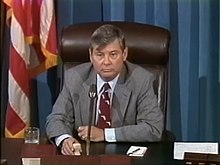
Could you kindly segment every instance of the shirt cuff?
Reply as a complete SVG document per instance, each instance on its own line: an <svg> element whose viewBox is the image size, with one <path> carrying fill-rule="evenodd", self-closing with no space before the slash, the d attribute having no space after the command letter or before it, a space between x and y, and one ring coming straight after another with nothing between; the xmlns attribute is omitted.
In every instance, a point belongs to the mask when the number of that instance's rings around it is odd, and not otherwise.
<svg viewBox="0 0 220 165"><path fill-rule="evenodd" d="M116 142L115 129L113 128L105 128L104 130L105 136L105 140L108 142Z"/></svg>
<svg viewBox="0 0 220 165"><path fill-rule="evenodd" d="M71 135L67 134L63 134L63 135L56 137L55 140L56 145L59 146L63 140L67 138L72 137Z"/></svg>

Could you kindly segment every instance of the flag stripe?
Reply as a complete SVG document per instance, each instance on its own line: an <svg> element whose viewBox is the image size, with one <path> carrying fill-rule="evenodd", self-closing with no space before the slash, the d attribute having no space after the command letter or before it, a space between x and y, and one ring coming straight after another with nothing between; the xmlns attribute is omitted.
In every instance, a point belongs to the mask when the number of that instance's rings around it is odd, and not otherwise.
<svg viewBox="0 0 220 165"><path fill-rule="evenodd" d="M15 18L14 17L14 21L17 21L19 25L20 26L21 26L23 32L27 31L26 30L25 24L25 20L26 16L23 9L22 1L20 0L13 0L12 3L13 14ZM13 23L10 24L13 26ZM13 29L12 27L11 29ZM11 37L13 37L12 35Z"/></svg>
<svg viewBox="0 0 220 165"><path fill-rule="evenodd" d="M29 95L29 84L28 80L29 82L28 72L26 68L25 62L24 61L21 57L15 50L13 47L14 46L11 46L10 51L11 56L10 61L10 70L14 78L23 91L28 97Z"/></svg>
<svg viewBox="0 0 220 165"><path fill-rule="evenodd" d="M6 115L7 116L6 121L6 127L9 131L10 129L11 134L17 137L16 135L20 130L17 128L23 128L23 129L29 125L30 115L30 110L29 112L30 107L29 100L21 88L17 83L10 71L9 69L9 85L8 83L9 91L9 100L8 107ZM25 125L21 124L20 120L22 120L24 124ZM17 118L18 116L20 119L19 121ZM10 116L13 115L12 117ZM26 85L28 85L27 83ZM19 95L19 99L18 97ZM14 126L14 130L13 128Z"/></svg>
<svg viewBox="0 0 220 165"><path fill-rule="evenodd" d="M48 35L48 33L50 26L52 18L52 15L51 10L49 6L49 4L51 1L49 0L46 4L44 0L42 3L44 4L41 7L41 11L42 15L41 16L47 15L47 17L43 19L41 17L40 28L40 38L42 46L45 47L47 41Z"/></svg>
<svg viewBox="0 0 220 165"><path fill-rule="evenodd" d="M15 110L15 111L22 120L28 123L29 119L29 110L30 106L29 103L29 99L25 94L22 89L17 83L10 71L9 69L9 77L8 75L9 81L9 85L8 83L9 89L9 103L13 110Z"/></svg>
<svg viewBox="0 0 220 165"><path fill-rule="evenodd" d="M10 105L9 103L7 110L7 114L8 118L6 118L6 126L9 131L10 129L11 134L14 135L20 131L20 130L24 129L26 124L23 121L17 114L10 106ZM16 123L16 125L13 124Z"/></svg>
<svg viewBox="0 0 220 165"><path fill-rule="evenodd" d="M56 31L56 26L50 26L49 32L48 35L48 39L45 47L46 47L47 50L54 54L56 54L57 50L57 41L56 34L55 36L57 29ZM52 24L56 25L54 24L56 24L54 15L52 21L51 25Z"/></svg>
<svg viewBox="0 0 220 165"><path fill-rule="evenodd" d="M27 46L24 35L23 30L21 27L21 23L20 25L17 19L16 19L14 14L12 14L11 23L11 31L10 29L11 37L11 42L13 46L13 47L20 56L24 61L27 68L30 64L30 48L28 44Z"/></svg>

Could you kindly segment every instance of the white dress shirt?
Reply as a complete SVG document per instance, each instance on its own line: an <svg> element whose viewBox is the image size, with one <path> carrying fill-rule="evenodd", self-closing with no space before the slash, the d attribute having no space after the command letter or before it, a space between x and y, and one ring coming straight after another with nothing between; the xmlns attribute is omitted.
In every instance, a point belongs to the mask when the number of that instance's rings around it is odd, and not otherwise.
<svg viewBox="0 0 220 165"><path fill-rule="evenodd" d="M97 106L96 117L96 121L97 123L98 115L98 110L99 106L100 98L102 92L101 89L104 84L107 83L110 85L111 89L109 92L110 98L110 105L112 105L112 102L113 92L118 79L119 75L115 77L112 81L107 82L103 81L99 75L97 75L97 85L98 97ZM115 131L115 129L113 128L105 128L104 131L105 136L105 140L108 142L116 142Z"/></svg>

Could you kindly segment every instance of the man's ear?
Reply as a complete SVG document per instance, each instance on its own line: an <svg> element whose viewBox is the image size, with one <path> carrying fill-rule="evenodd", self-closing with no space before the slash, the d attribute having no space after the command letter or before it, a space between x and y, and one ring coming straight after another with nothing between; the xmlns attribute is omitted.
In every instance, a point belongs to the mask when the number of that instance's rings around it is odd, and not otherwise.
<svg viewBox="0 0 220 165"><path fill-rule="evenodd" d="M89 56L91 63L92 61L92 57L91 59L92 54L92 50L90 48L89 51Z"/></svg>
<svg viewBox="0 0 220 165"><path fill-rule="evenodd" d="M127 60L128 52L128 48L126 47L123 52L123 61L126 61Z"/></svg>

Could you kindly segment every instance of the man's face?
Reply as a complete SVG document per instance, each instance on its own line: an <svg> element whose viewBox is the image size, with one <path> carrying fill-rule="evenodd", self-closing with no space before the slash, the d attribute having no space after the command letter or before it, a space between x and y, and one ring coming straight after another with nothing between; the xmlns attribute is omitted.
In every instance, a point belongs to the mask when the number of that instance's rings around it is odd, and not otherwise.
<svg viewBox="0 0 220 165"><path fill-rule="evenodd" d="M121 49L120 45L118 40L114 40L113 42L109 44L102 48L98 48L98 46L94 46L93 51L90 50L90 60L92 63L96 71L104 81L110 81L116 77L120 72L123 66L123 62L126 60L127 56L127 48L124 50Z"/></svg>

